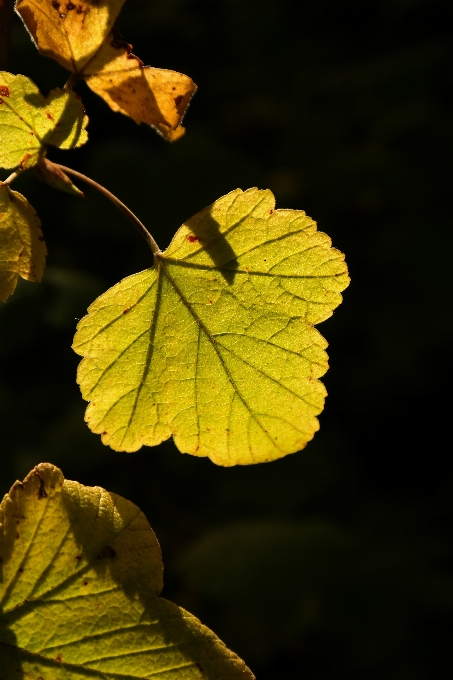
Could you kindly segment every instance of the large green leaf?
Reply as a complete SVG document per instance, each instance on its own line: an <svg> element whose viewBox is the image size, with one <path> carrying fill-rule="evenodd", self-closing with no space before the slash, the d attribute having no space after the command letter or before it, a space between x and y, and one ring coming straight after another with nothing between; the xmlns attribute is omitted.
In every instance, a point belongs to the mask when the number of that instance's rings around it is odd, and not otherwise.
<svg viewBox="0 0 453 680"><path fill-rule="evenodd" d="M0 167L11 168L18 166L22 169L35 165L44 151L46 145L51 145L64 149L76 148L86 142L88 137L85 129L88 122L82 103L78 96L72 92L59 89L52 90L47 98L43 97L34 83L28 78L22 75L15 75L5 72L0 72Z"/></svg>
<svg viewBox="0 0 453 680"><path fill-rule="evenodd" d="M329 317L342 298L340 293L349 283L343 254L332 248L329 236L316 231L316 224L301 211L274 210L274 197L270 191L233 191L199 213L179 229L167 251L157 256L155 267L123 280L96 300L79 324L73 349L86 358L79 365L78 378L84 398L90 401L85 417L91 429L115 450L135 451L143 445L153 446L172 436L180 451L207 457L224 466L270 461L303 448L318 428L317 414L322 411L326 391L318 379L327 369L326 341L312 326Z"/></svg>
<svg viewBox="0 0 453 680"><path fill-rule="evenodd" d="M30 281L40 281L43 275L45 266L45 260L47 252L41 229L41 224L38 216L32 206L20 193L13 191L6 185L0 184L0 301L4 302L15 290L19 276Z"/></svg>
<svg viewBox="0 0 453 680"><path fill-rule="evenodd" d="M157 677L161 680L252 680L254 676L239 658L227 649L219 639L193 616L160 596L163 566L158 542L143 513L131 502L97 487L85 487L78 483L65 480L60 470L49 464L40 464L22 482L16 482L0 506L2 578L0 586L0 680L80 680L85 679L138 680Z"/></svg>

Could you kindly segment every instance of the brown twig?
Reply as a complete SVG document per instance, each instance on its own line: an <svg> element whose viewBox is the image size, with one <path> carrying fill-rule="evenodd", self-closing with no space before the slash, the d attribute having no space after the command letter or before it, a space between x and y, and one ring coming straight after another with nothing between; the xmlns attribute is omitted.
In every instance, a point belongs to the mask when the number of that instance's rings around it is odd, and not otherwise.
<svg viewBox="0 0 453 680"><path fill-rule="evenodd" d="M58 164L53 164L58 168L69 175L71 175L90 185L104 195L122 211L134 225L147 242L155 257L161 253L159 246L143 224L131 210L107 189L92 179L81 173L68 167Z"/></svg>

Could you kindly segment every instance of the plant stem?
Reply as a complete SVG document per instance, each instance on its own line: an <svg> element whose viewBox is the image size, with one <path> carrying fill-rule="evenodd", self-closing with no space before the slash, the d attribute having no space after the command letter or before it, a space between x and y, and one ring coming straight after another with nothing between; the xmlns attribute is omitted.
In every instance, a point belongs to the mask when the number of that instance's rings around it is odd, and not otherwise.
<svg viewBox="0 0 453 680"><path fill-rule="evenodd" d="M20 170L15 171L4 180L2 181L0 181L0 184L4 185L8 185L10 184L21 174L22 170L18 169Z"/></svg>
<svg viewBox="0 0 453 680"><path fill-rule="evenodd" d="M63 89L67 90L68 89L72 89L77 80L78 77L77 74L73 73L71 75L65 84L63 88Z"/></svg>
<svg viewBox="0 0 453 680"><path fill-rule="evenodd" d="M54 165L65 173L69 174L90 185L104 195L122 211L134 225L149 245L154 256L156 256L162 252L152 236L143 224L131 210L106 188L87 176L71 168L55 163Z"/></svg>

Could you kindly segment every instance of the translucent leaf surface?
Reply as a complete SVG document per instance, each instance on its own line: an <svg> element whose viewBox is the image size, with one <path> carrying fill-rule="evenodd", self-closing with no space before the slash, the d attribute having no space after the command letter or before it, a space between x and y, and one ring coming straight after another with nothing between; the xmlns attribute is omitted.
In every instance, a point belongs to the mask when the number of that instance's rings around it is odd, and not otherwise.
<svg viewBox="0 0 453 680"><path fill-rule="evenodd" d="M180 123L190 100L195 91L196 87L189 77L174 71L145 67L141 61L130 52L132 47L110 35L97 54L86 67L83 76L90 88L105 100L113 110L128 115L138 123L145 123L155 127L168 141L175 141L185 132Z"/></svg>
<svg viewBox="0 0 453 680"><path fill-rule="evenodd" d="M87 133L85 129L88 122L81 100L71 91L64 91L58 88L50 92L46 99L30 79L22 75L14 75L0 71L0 166L4 168L13 168L17 166L23 169L35 165L38 161L47 144L64 149L79 147L88 140Z"/></svg>
<svg viewBox="0 0 453 680"><path fill-rule="evenodd" d="M2 575L0 590L0 638L1 678L24 680L80 680L90 678L125 680L158 677L164 680L252 680L254 676L237 656L230 652L216 636L187 612L160 597L163 568L160 549L155 536L144 515L135 505L98 487L85 487L75 482L65 481L59 469L49 464L41 464L34 469L23 482L16 482L0 506Z"/></svg>
<svg viewBox="0 0 453 680"><path fill-rule="evenodd" d="M7 186L0 183L0 299L3 303L15 290L19 276L30 281L41 281L45 266L46 248L43 237L39 218L32 206L20 193L13 191Z"/></svg>
<svg viewBox="0 0 453 680"><path fill-rule="evenodd" d="M329 317L342 298L340 293L349 283L344 256L332 247L328 236L316 230L316 224L301 211L274 210L274 197L270 191L234 191L199 213L179 229L167 251L156 258L156 266L122 281L96 300L79 324L74 343L75 351L85 357L79 366L78 379L84 398L90 402L85 416L90 428L115 450L135 451L144 445L153 446L172 436L180 451L208 457L221 466L270 461L303 448L318 428L317 416L324 406L325 388L318 379L327 369L326 342L313 326Z"/></svg>
<svg viewBox="0 0 453 680"><path fill-rule="evenodd" d="M172 71L147 67L131 53L131 46L113 31L114 23L125 0L83 0L79 2L61 2L54 0L17 0L16 8L33 37L40 52L55 59L78 77L85 79L91 89L103 98L113 110L129 116L139 123L144 122L154 127L166 138L171 141L178 139L185 131L180 124L196 86L188 76Z"/></svg>
<svg viewBox="0 0 453 680"><path fill-rule="evenodd" d="M78 2L59 0L16 0L16 9L30 32L39 50L43 55L51 57L73 73L81 73L84 67L97 51L112 28L125 0L82 0Z"/></svg>

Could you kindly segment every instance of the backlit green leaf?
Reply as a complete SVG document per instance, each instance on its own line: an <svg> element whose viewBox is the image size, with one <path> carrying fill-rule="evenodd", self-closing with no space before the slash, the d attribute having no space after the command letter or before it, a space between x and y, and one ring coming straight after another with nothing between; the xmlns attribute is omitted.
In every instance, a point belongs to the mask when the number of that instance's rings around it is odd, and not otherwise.
<svg viewBox="0 0 453 680"><path fill-rule="evenodd" d="M0 168L14 168L18 166L22 169L35 165L44 151L46 145L51 145L64 149L69 149L81 146L88 138L85 128L88 122L81 100L71 91L64 91L58 88L51 91L47 98L43 97L34 83L27 77L0 71Z"/></svg>
<svg viewBox="0 0 453 680"><path fill-rule="evenodd" d="M85 416L90 428L115 450L135 451L144 445L153 446L172 436L180 451L211 458L216 464L229 465L270 461L303 448L318 428L317 416L322 410L326 391L318 378L327 371L326 342L313 326L329 317L342 298L340 293L349 283L344 256L332 247L328 236L316 230L316 224L301 211L274 210L274 197L270 191L233 191L199 213L179 229L167 251L156 258L156 265L117 284L92 304L88 315L79 323L73 349L86 358L79 365L78 379L84 398L90 402Z"/></svg>
<svg viewBox="0 0 453 680"><path fill-rule="evenodd" d="M0 299L3 303L15 290L19 276L30 281L40 281L43 275L45 264L45 258L47 253L41 229L41 223L38 216L32 206L20 193L13 191L7 186L0 183Z"/></svg>
<svg viewBox="0 0 453 680"><path fill-rule="evenodd" d="M154 677L165 680L252 680L254 676L239 658L227 649L219 639L193 616L160 596L163 566L158 542L143 513L133 503L97 487L85 487L76 482L65 481L59 469L49 464L40 464L22 482L16 482L0 506L2 577L0 588L0 680L83 680L137 680Z"/></svg>

